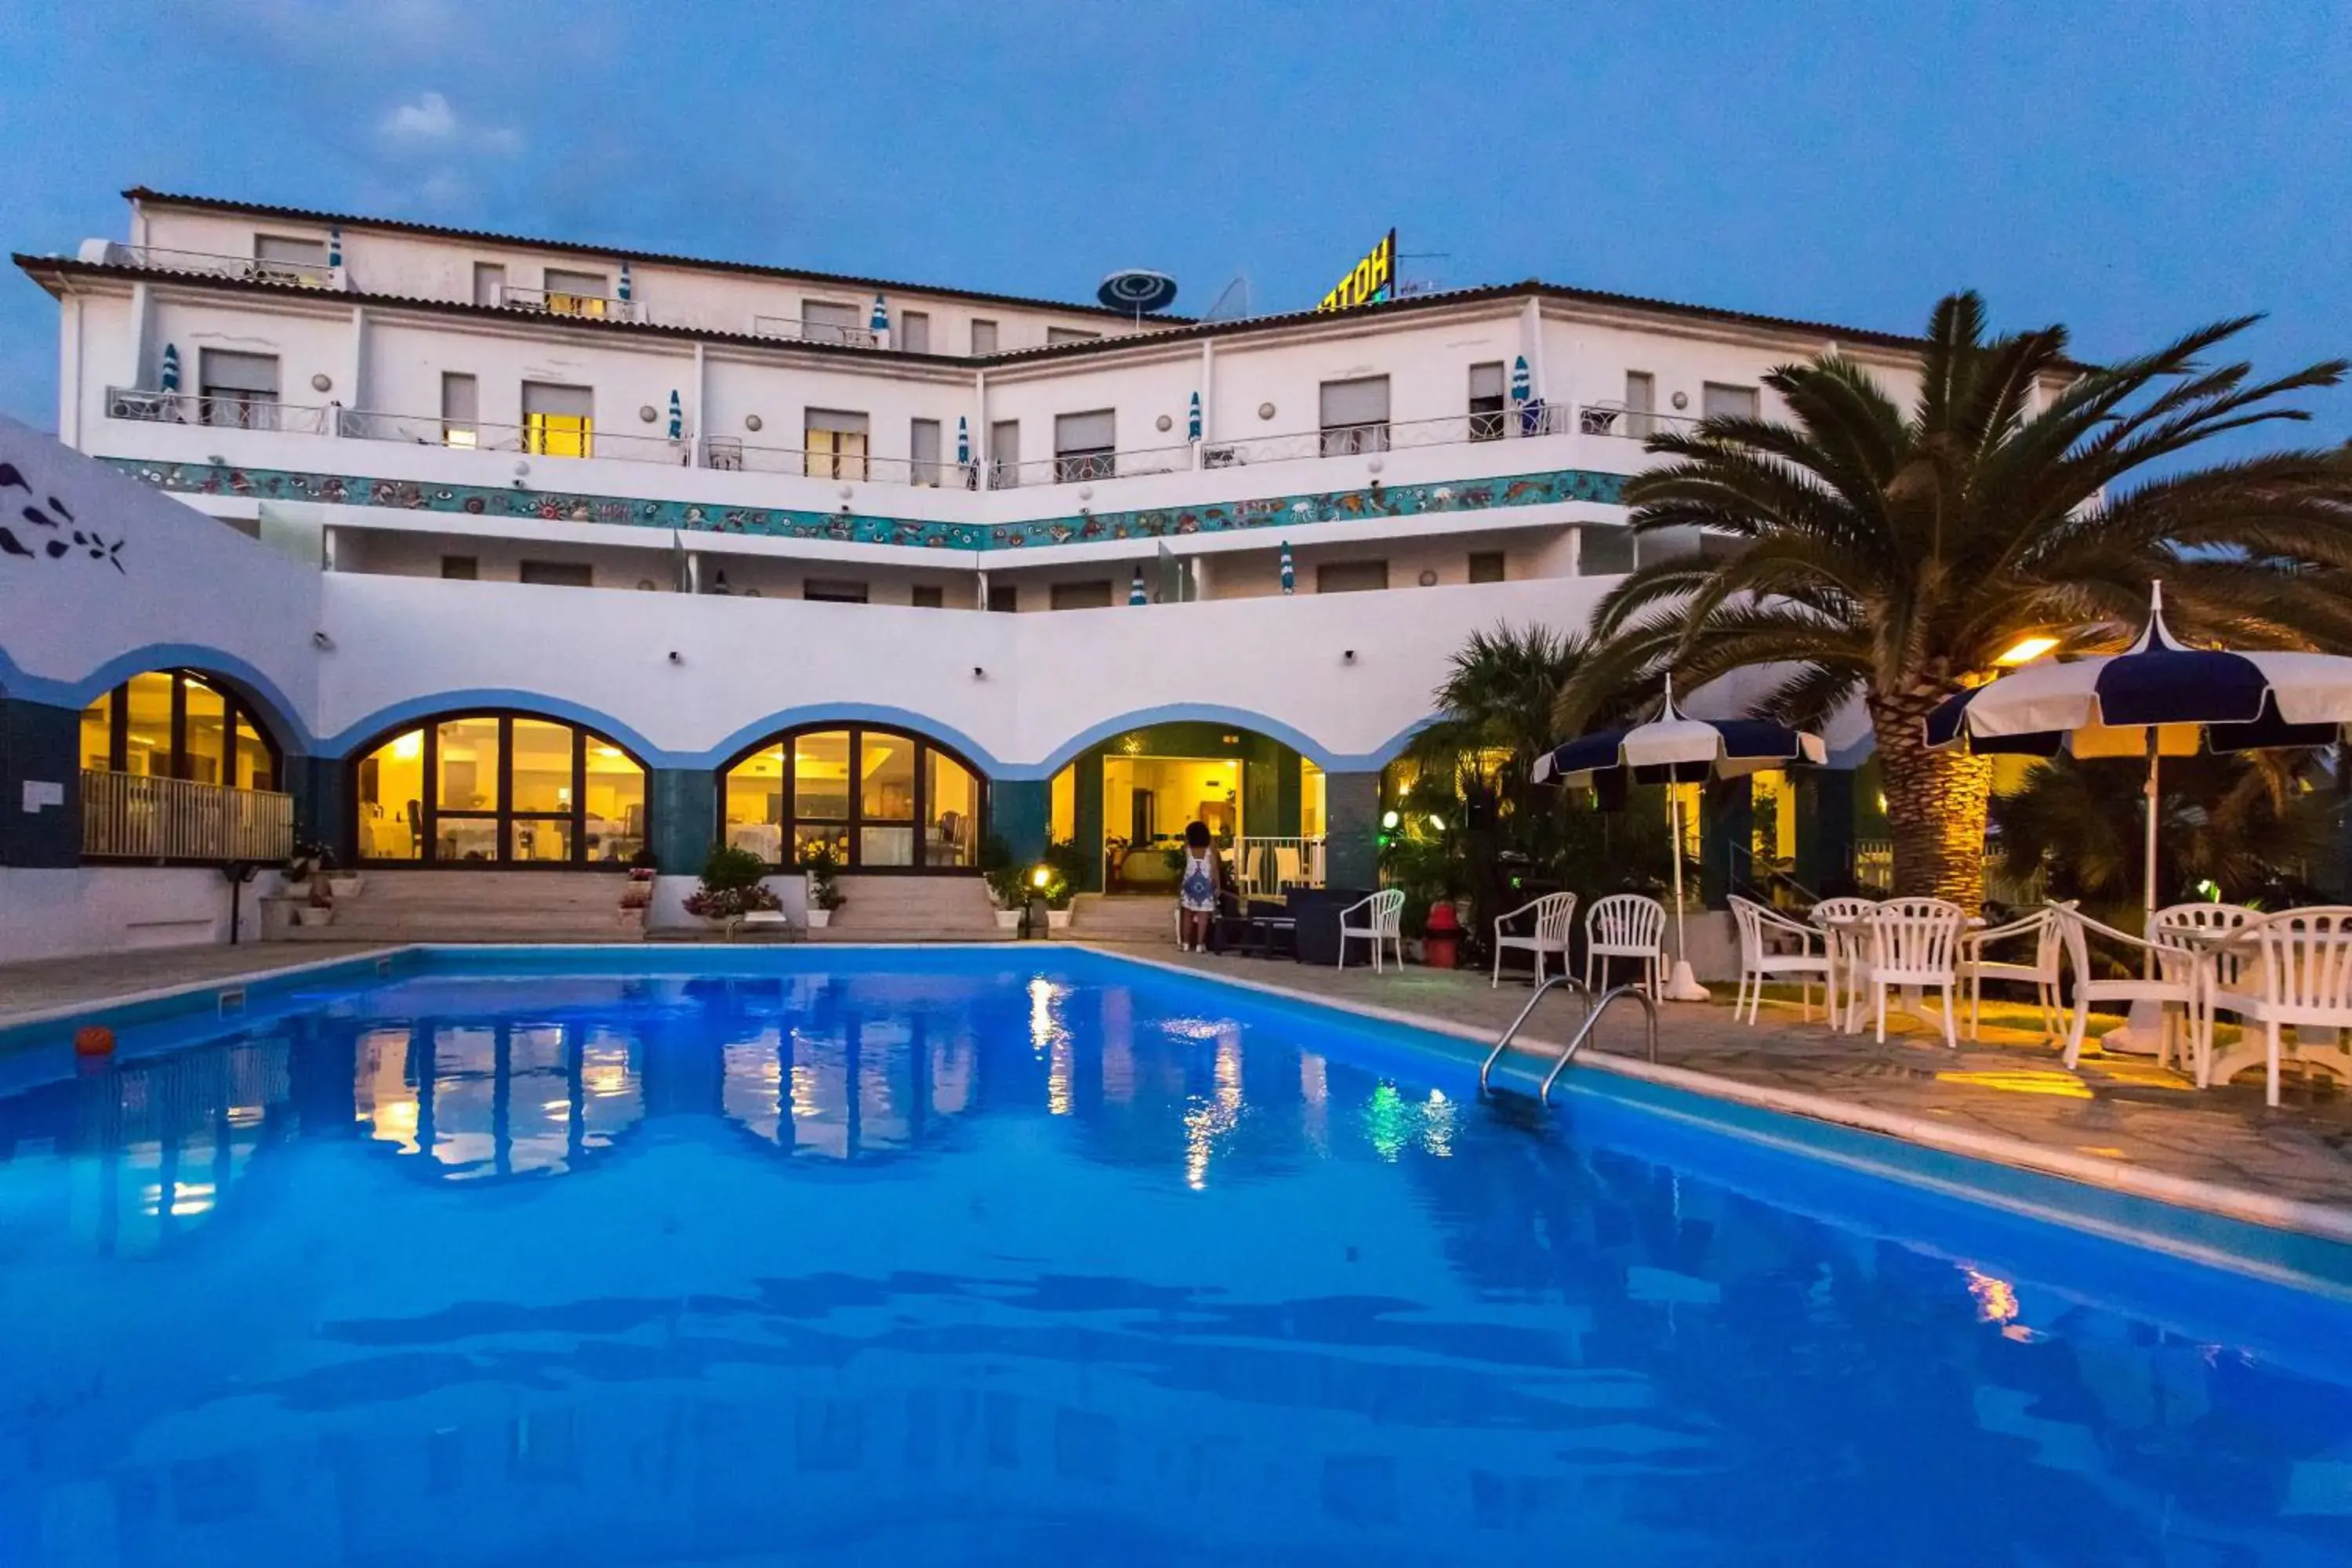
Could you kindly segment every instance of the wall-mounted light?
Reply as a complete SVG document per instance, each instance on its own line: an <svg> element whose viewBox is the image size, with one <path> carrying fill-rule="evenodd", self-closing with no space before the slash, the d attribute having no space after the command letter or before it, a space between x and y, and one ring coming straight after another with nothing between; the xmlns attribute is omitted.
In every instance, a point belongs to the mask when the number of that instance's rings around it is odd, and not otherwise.
<svg viewBox="0 0 2352 1568"><path fill-rule="evenodd" d="M1342 659L1343 664L1352 665L1356 662L1357 657L1355 649L1350 648L1343 651Z"/></svg>
<svg viewBox="0 0 2352 1568"><path fill-rule="evenodd" d="M331 637L322 629L312 632L311 639L313 646L321 650L330 650L335 646Z"/></svg>
<svg viewBox="0 0 2352 1568"><path fill-rule="evenodd" d="M1049 887L1052 879L1052 872L1049 867L1042 864L1034 868L1031 879L1031 883L1034 888L1042 891Z"/></svg>
<svg viewBox="0 0 2352 1568"><path fill-rule="evenodd" d="M2021 666L2032 662L2057 649L2061 639L2046 635L2029 635L2023 637L1996 658L1996 663L2009 667Z"/></svg>
<svg viewBox="0 0 2352 1568"><path fill-rule="evenodd" d="M1400 814L1395 809L1384 812L1381 820L1381 827L1386 830L1393 830L1400 825L1401 819Z"/></svg>
<svg viewBox="0 0 2352 1568"><path fill-rule="evenodd" d="M763 427L763 422L760 415L754 414L745 416L744 426L747 430L755 433L759 432Z"/></svg>
<svg viewBox="0 0 2352 1568"><path fill-rule="evenodd" d="M972 676L975 680L982 680L986 679L986 673L983 666L976 665L972 668Z"/></svg>
<svg viewBox="0 0 2352 1568"><path fill-rule="evenodd" d="M324 373L317 373L310 379L310 384L315 391L324 393L331 391L333 384L331 378Z"/></svg>
<svg viewBox="0 0 2352 1568"><path fill-rule="evenodd" d="M683 663L682 655L678 651L673 650L667 653L667 661L675 666Z"/></svg>
<svg viewBox="0 0 2352 1568"><path fill-rule="evenodd" d="M639 415L641 422L649 424L654 422L657 416L656 409L650 405L645 405L640 406Z"/></svg>

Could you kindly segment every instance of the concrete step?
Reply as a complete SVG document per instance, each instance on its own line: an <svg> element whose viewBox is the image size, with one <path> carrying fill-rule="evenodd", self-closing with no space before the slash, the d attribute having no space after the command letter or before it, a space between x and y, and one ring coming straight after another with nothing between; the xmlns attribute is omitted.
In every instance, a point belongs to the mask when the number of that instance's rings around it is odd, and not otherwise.
<svg viewBox="0 0 2352 1568"><path fill-rule="evenodd" d="M1071 923L1063 935L1128 941L1162 939L1174 941L1174 899L1162 895L1113 895L1080 894L1073 900Z"/></svg>
<svg viewBox="0 0 2352 1568"><path fill-rule="evenodd" d="M454 870L364 871L360 894L338 900L331 925L294 927L289 934L299 941L637 941L642 929L635 921L623 923L617 909L627 879L618 875L556 871Z"/></svg>
<svg viewBox="0 0 2352 1568"><path fill-rule="evenodd" d="M975 877L842 877L839 885L845 901L824 931L810 933L816 939L835 941L897 941L998 940L1001 936L984 884Z"/></svg>

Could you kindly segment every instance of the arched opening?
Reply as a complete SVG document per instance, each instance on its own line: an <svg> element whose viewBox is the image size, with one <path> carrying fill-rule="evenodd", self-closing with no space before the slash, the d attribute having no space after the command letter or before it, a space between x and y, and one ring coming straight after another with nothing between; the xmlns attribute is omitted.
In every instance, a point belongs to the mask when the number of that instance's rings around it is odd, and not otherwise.
<svg viewBox="0 0 2352 1568"><path fill-rule="evenodd" d="M566 721L511 710L441 714L383 737L353 763L354 844L361 862L378 865L622 869L648 843L647 773L643 762L603 733Z"/></svg>
<svg viewBox="0 0 2352 1568"><path fill-rule="evenodd" d="M1206 825L1243 889L1269 894L1286 887L1321 885L1326 829L1326 786L1322 768L1290 746L1268 735L1224 722L1178 721L1139 726L1087 749L1053 776L1048 829L1054 841L1076 843L1094 868L1082 884L1089 891L1162 895L1172 892L1181 835L1193 820Z"/></svg>
<svg viewBox="0 0 2352 1568"><path fill-rule="evenodd" d="M85 771L169 778L255 791L276 791L283 775L282 752L253 703L216 679L194 669L170 668L138 674L98 697L83 710L80 728L81 765Z"/></svg>
<svg viewBox="0 0 2352 1568"><path fill-rule="evenodd" d="M987 781L982 773L956 752L919 734L877 725L814 723L770 736L734 756L721 771L718 802L722 840L779 867L795 866L811 848L828 847L845 868L861 872L968 872L977 868L979 847L986 833Z"/></svg>

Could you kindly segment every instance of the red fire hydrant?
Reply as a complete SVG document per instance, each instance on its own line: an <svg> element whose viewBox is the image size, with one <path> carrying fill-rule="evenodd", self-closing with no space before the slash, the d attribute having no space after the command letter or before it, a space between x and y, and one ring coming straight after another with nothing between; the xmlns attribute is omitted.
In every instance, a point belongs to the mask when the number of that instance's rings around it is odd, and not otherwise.
<svg viewBox="0 0 2352 1568"><path fill-rule="evenodd" d="M1459 942L1464 933L1454 903L1448 900L1433 903L1425 922L1423 942L1423 963L1432 967L1452 970L1457 966Z"/></svg>

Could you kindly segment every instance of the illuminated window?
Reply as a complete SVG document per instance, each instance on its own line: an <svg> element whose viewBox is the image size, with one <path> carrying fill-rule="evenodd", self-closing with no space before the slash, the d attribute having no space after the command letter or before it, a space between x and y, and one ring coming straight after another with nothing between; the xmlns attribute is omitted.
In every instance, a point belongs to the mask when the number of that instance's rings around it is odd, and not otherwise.
<svg viewBox="0 0 2352 1568"><path fill-rule="evenodd" d="M81 763L85 769L164 776L257 790L275 790L280 773L279 752L252 707L219 683L192 671L165 670L142 673L105 693L84 710L79 729Z"/></svg>
<svg viewBox="0 0 2352 1568"><path fill-rule="evenodd" d="M739 756L722 775L719 793L723 840L776 865L791 865L814 847L828 847L848 867L863 869L957 869L975 868L986 810L984 781L959 758L916 735L862 726L803 731L770 740Z"/></svg>
<svg viewBox="0 0 2352 1568"><path fill-rule="evenodd" d="M590 388L525 381L522 385L525 451L538 455L579 458L593 457L593 394Z"/></svg>
<svg viewBox="0 0 2352 1568"><path fill-rule="evenodd" d="M358 854L365 861L520 866L625 866L646 842L646 779L644 765L623 748L583 726L533 716L489 713L449 715L385 738L355 763L353 790Z"/></svg>

